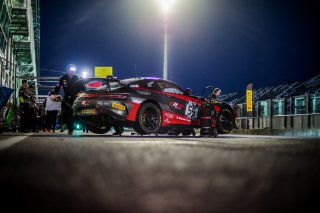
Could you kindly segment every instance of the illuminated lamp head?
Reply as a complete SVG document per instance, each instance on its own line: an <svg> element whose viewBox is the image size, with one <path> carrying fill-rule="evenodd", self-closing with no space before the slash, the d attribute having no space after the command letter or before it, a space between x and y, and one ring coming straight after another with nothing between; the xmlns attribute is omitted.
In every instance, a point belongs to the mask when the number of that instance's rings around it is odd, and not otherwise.
<svg viewBox="0 0 320 213"><path fill-rule="evenodd" d="M71 77L75 74L76 70L76 66L72 64L69 64L67 67L67 72L69 76L70 77Z"/></svg>

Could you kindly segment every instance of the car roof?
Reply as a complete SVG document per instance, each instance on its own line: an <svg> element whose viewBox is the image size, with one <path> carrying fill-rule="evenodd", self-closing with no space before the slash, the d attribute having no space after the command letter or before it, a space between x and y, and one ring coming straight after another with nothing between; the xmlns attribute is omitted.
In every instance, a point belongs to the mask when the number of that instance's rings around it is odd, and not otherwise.
<svg viewBox="0 0 320 213"><path fill-rule="evenodd" d="M151 80L149 81L158 80L162 80L161 78L155 77L137 77L135 78L131 78L123 79L122 78L121 83L132 84L130 83L135 83L146 80Z"/></svg>

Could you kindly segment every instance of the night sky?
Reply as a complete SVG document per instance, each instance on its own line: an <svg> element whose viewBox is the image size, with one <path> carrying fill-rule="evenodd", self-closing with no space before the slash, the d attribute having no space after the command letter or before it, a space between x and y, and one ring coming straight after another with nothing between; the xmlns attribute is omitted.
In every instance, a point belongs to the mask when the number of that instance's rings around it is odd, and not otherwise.
<svg viewBox="0 0 320 213"><path fill-rule="evenodd" d="M244 91L247 82L253 82L255 87L260 87L276 85L283 83L305 80L320 73L320 18L317 14L320 10L315 1L251 0L177 0L169 17L169 80L177 83L183 87L191 87L197 96L205 85L213 85L222 89L223 93ZM41 2L41 76L61 76L61 73L46 70L48 69L64 71L69 63L77 65L80 76L83 69L91 70L93 75L94 66L112 66L114 70L114 75L121 79L139 76L151 76L162 77L163 63L163 15L156 0L47 0Z"/></svg>

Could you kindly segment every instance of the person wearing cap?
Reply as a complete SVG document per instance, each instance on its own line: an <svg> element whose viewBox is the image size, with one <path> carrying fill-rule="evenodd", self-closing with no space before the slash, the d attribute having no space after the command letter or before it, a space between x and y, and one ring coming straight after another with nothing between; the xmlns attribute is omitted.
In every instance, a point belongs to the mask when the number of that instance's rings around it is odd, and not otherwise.
<svg viewBox="0 0 320 213"><path fill-rule="evenodd" d="M68 130L68 134L72 136L74 128L73 111L72 106L77 96L80 92L85 90L85 87L79 76L75 74L76 70L76 66L70 63L67 67L67 73L64 75L60 77L59 81L54 90L54 94L59 94L60 88L63 87L64 95L61 105L61 114L63 122L67 125Z"/></svg>

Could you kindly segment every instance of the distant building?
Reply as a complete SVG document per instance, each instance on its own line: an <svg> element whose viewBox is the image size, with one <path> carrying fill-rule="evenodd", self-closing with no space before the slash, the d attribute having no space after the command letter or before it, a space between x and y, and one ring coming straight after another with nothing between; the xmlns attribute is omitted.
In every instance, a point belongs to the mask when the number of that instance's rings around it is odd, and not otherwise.
<svg viewBox="0 0 320 213"><path fill-rule="evenodd" d="M39 0L0 0L0 85L15 89L20 87L21 79L16 79L17 76L39 76L40 70L39 71L40 59L40 15Z"/></svg>

